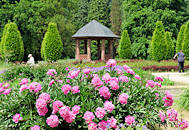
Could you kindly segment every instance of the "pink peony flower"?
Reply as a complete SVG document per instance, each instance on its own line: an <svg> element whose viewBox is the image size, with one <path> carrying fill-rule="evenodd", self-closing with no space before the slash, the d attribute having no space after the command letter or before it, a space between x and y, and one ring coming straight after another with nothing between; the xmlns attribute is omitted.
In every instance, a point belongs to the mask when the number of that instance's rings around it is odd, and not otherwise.
<svg viewBox="0 0 189 130"><path fill-rule="evenodd" d="M45 116L48 111L48 108L46 107L42 107L44 108L37 108L37 111L40 116Z"/></svg>
<svg viewBox="0 0 189 130"><path fill-rule="evenodd" d="M49 86L52 86L53 85L55 81L53 80L51 80L49 84Z"/></svg>
<svg viewBox="0 0 189 130"><path fill-rule="evenodd" d="M7 89L6 88L2 94L7 95L11 92L11 88Z"/></svg>
<svg viewBox="0 0 189 130"><path fill-rule="evenodd" d="M47 118L46 123L52 128L57 127L59 125L59 121L58 116L54 115L51 115L51 116Z"/></svg>
<svg viewBox="0 0 189 130"><path fill-rule="evenodd" d="M119 83L119 79L116 77L111 77L111 81L115 81L115 82Z"/></svg>
<svg viewBox="0 0 189 130"><path fill-rule="evenodd" d="M67 73L69 70L69 68L67 66L66 69Z"/></svg>
<svg viewBox="0 0 189 130"><path fill-rule="evenodd" d="M28 87L27 85L22 85L20 89L20 93L21 92L25 90L29 88Z"/></svg>
<svg viewBox="0 0 189 130"><path fill-rule="evenodd" d="M42 88L40 84L36 82L32 82L29 86L28 88L31 92L34 91L34 93L38 93L41 89L42 91Z"/></svg>
<svg viewBox="0 0 189 130"><path fill-rule="evenodd" d="M5 90L6 89L10 86L8 83L5 83L4 86Z"/></svg>
<svg viewBox="0 0 189 130"><path fill-rule="evenodd" d="M59 83L63 83L63 80L58 80Z"/></svg>
<svg viewBox="0 0 189 130"><path fill-rule="evenodd" d="M13 121L16 123L20 122L18 121L23 119L22 118L20 115L20 114L16 113L13 117Z"/></svg>
<svg viewBox="0 0 189 130"><path fill-rule="evenodd" d="M169 121L177 121L178 119L177 118L178 114L176 110L172 109L168 109L170 110L167 110L167 114Z"/></svg>
<svg viewBox="0 0 189 130"><path fill-rule="evenodd" d="M96 110L95 114L97 118L101 118L101 119L105 116L106 112L104 108L102 108L98 107Z"/></svg>
<svg viewBox="0 0 189 130"><path fill-rule="evenodd" d="M55 69L49 69L47 73L47 75L52 76L56 75L57 73Z"/></svg>
<svg viewBox="0 0 189 130"><path fill-rule="evenodd" d="M128 77L126 76L120 76L119 79L122 83L123 82L127 83L128 81Z"/></svg>
<svg viewBox="0 0 189 130"><path fill-rule="evenodd" d="M104 98L105 99L109 99L111 95L109 91L108 87L104 87L106 86L102 87L99 89L99 93L101 97L102 95Z"/></svg>
<svg viewBox="0 0 189 130"><path fill-rule="evenodd" d="M90 122L88 125L88 130L97 130L97 124L93 122Z"/></svg>
<svg viewBox="0 0 189 130"><path fill-rule="evenodd" d="M157 86L162 87L161 83L157 82L153 83Z"/></svg>
<svg viewBox="0 0 189 130"><path fill-rule="evenodd" d="M43 99L38 98L36 101L36 107L39 108L43 108L47 106L47 102Z"/></svg>
<svg viewBox="0 0 189 130"><path fill-rule="evenodd" d="M73 70L69 72L67 78L73 79L77 77L79 75L80 71L81 70L77 70L75 71Z"/></svg>
<svg viewBox="0 0 189 130"><path fill-rule="evenodd" d="M155 82L152 80L147 80L146 88L147 87L151 86L149 87L153 88L155 87Z"/></svg>
<svg viewBox="0 0 189 130"><path fill-rule="evenodd" d="M63 85L62 88L62 93L63 91L65 95L67 95L71 89L71 86L69 85Z"/></svg>
<svg viewBox="0 0 189 130"><path fill-rule="evenodd" d="M117 120L115 118L111 117L108 121L107 119L107 123L109 123L111 128L112 128L116 129L117 127L116 122L117 124Z"/></svg>
<svg viewBox="0 0 189 130"><path fill-rule="evenodd" d="M65 119L67 119L65 118L69 115L70 109L68 106L62 106L64 107L60 108L59 112L61 117Z"/></svg>
<svg viewBox="0 0 189 130"><path fill-rule="evenodd" d="M159 81L163 82L164 81L162 77L155 77L156 82L157 81Z"/></svg>
<svg viewBox="0 0 189 130"><path fill-rule="evenodd" d="M32 127L31 126L31 130L40 130L40 126L36 125Z"/></svg>
<svg viewBox="0 0 189 130"><path fill-rule="evenodd" d="M119 88L119 87L118 83L114 80L110 80L109 83L112 90L118 90Z"/></svg>
<svg viewBox="0 0 189 130"><path fill-rule="evenodd" d="M105 130L106 130L107 125L107 121L102 120L102 121L99 122L98 125L100 129Z"/></svg>
<svg viewBox="0 0 189 130"><path fill-rule="evenodd" d="M74 115L72 111L69 111L64 119L64 121L65 119L67 123L72 123L75 119L75 113Z"/></svg>
<svg viewBox="0 0 189 130"><path fill-rule="evenodd" d="M43 93L39 95L39 99L43 99L44 100L48 103L49 103L51 99L50 100L50 95L47 93Z"/></svg>
<svg viewBox="0 0 189 130"><path fill-rule="evenodd" d="M80 106L76 105L73 107L72 108L73 115L74 114L76 115L79 114Z"/></svg>
<svg viewBox="0 0 189 130"><path fill-rule="evenodd" d="M0 83L0 88L4 87L3 86L3 83Z"/></svg>
<svg viewBox="0 0 189 130"><path fill-rule="evenodd" d="M91 83L92 81L92 85L93 85L97 88L103 85L103 83L98 76L99 75L95 75L92 80Z"/></svg>
<svg viewBox="0 0 189 130"><path fill-rule="evenodd" d="M126 93L122 93L119 97L119 100L121 104L127 104L128 95Z"/></svg>
<svg viewBox="0 0 189 130"><path fill-rule="evenodd" d="M163 100L165 104L163 105L166 106L172 106L173 102L173 96L167 91L165 91L165 97L163 97Z"/></svg>
<svg viewBox="0 0 189 130"><path fill-rule="evenodd" d="M128 69L127 71L126 69L126 73L128 73L132 75L135 75L135 73L132 69Z"/></svg>
<svg viewBox="0 0 189 130"><path fill-rule="evenodd" d="M111 75L110 77L109 73L105 73L107 74L103 75L102 80L106 81L104 82L107 83L111 80Z"/></svg>
<svg viewBox="0 0 189 130"><path fill-rule="evenodd" d="M130 126L131 125L134 123L135 123L135 117L128 115L130 116L125 117L125 120L126 124Z"/></svg>
<svg viewBox="0 0 189 130"><path fill-rule="evenodd" d="M71 90L73 94L79 93L80 91L78 86L74 86L74 88L73 86Z"/></svg>
<svg viewBox="0 0 189 130"><path fill-rule="evenodd" d="M106 64L107 67L112 67L116 66L117 63L116 60L112 59L109 59Z"/></svg>
<svg viewBox="0 0 189 130"><path fill-rule="evenodd" d="M113 111L114 107L115 106L111 103L113 102L107 101L106 100L104 104L104 108L107 112L111 113Z"/></svg>
<svg viewBox="0 0 189 130"><path fill-rule="evenodd" d="M86 111L84 115L84 118L87 123L91 122L95 117L93 113L94 112Z"/></svg>
<svg viewBox="0 0 189 130"><path fill-rule="evenodd" d="M121 69L116 69L118 75L122 75L123 73Z"/></svg>
<svg viewBox="0 0 189 130"><path fill-rule="evenodd" d="M130 70L130 67L126 65L123 65L123 68L126 72L129 68Z"/></svg>
<svg viewBox="0 0 189 130"><path fill-rule="evenodd" d="M59 110L60 107L63 107L63 103L60 101L54 101L53 104L53 110L52 114L56 114Z"/></svg>
<svg viewBox="0 0 189 130"><path fill-rule="evenodd" d="M28 80L29 79L25 78L23 80L22 78L20 85L24 85L28 84Z"/></svg>
<svg viewBox="0 0 189 130"><path fill-rule="evenodd" d="M189 124L186 120L182 120L182 123L180 120L178 124L179 128L181 128L183 130L186 128L188 128Z"/></svg>
<svg viewBox="0 0 189 130"><path fill-rule="evenodd" d="M133 76L135 77L135 79L141 80L141 77L138 75Z"/></svg>
<svg viewBox="0 0 189 130"><path fill-rule="evenodd" d="M164 122L166 117L165 114L166 113L159 112L159 116L162 122Z"/></svg>
<svg viewBox="0 0 189 130"><path fill-rule="evenodd" d="M157 93L155 93L156 97L157 100L159 98L159 94Z"/></svg>
<svg viewBox="0 0 189 130"><path fill-rule="evenodd" d="M92 70L87 68L83 70L83 73L88 74L91 72L91 71Z"/></svg>
<svg viewBox="0 0 189 130"><path fill-rule="evenodd" d="M1 87L0 89L0 93L4 91L5 90L4 87Z"/></svg>

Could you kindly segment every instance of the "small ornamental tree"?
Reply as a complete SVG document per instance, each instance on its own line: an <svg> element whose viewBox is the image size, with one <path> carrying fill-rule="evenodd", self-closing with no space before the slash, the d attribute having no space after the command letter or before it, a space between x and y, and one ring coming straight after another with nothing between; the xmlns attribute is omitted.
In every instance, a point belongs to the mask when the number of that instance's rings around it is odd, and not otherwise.
<svg viewBox="0 0 189 130"><path fill-rule="evenodd" d="M182 48L184 38L184 34L186 26L187 25L182 25L180 29L180 32L178 33L176 47L176 52L178 53Z"/></svg>
<svg viewBox="0 0 189 130"><path fill-rule="evenodd" d="M186 57L186 59L189 59L189 20L186 25L186 27L184 35L183 45L182 49Z"/></svg>
<svg viewBox="0 0 189 130"><path fill-rule="evenodd" d="M169 59L173 58L174 54L174 44L171 38L171 33L170 32L166 32L165 35L167 47L167 59Z"/></svg>
<svg viewBox="0 0 189 130"><path fill-rule="evenodd" d="M0 53L2 58L4 59L3 49L3 45L7 31L7 29L9 25L8 23L7 23L4 28L3 33L0 44Z"/></svg>
<svg viewBox="0 0 189 130"><path fill-rule="evenodd" d="M152 59L155 60L159 61L165 59L166 59L167 53L167 47L165 37L165 32L164 27L161 21L157 21L155 30L152 37L152 41L150 46L150 50L149 52Z"/></svg>
<svg viewBox="0 0 189 130"><path fill-rule="evenodd" d="M127 59L131 58L132 54L131 49L131 43L128 32L127 30L126 30L122 32L122 34L118 49L118 53L120 58L123 59Z"/></svg>
<svg viewBox="0 0 189 130"><path fill-rule="evenodd" d="M14 23L8 23L10 24L6 26L8 26L6 31L6 27L5 30L6 33L3 39L2 40L2 53L5 60L12 61L22 61L24 54L24 46L21 36L20 31L18 29L16 24Z"/></svg>
<svg viewBox="0 0 189 130"><path fill-rule="evenodd" d="M55 61L61 58L63 50L63 45L61 39L61 38L57 29L57 25L54 23L49 23L48 28L43 40L41 47L41 57L46 61Z"/></svg>

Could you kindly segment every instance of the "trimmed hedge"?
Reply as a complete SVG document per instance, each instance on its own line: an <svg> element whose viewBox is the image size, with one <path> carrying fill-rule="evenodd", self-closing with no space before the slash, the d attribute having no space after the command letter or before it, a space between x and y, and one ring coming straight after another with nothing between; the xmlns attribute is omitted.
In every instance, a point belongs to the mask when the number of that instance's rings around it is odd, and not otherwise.
<svg viewBox="0 0 189 130"><path fill-rule="evenodd" d="M9 61L22 61L22 60L24 56L24 46L21 35L16 24L14 23L10 23L6 25L4 29L3 35L1 43L1 52L3 59L5 59Z"/></svg>
<svg viewBox="0 0 189 130"><path fill-rule="evenodd" d="M186 59L189 59L189 20L186 25L186 27L184 35L183 45L182 49L186 57Z"/></svg>
<svg viewBox="0 0 189 130"><path fill-rule="evenodd" d="M147 70L161 71L166 71L177 70L180 68L177 66L160 66L152 65L154 66L150 66L142 67L142 69L146 71ZM187 66L184 66L184 69L189 69L189 65L185 65Z"/></svg>
<svg viewBox="0 0 189 130"><path fill-rule="evenodd" d="M119 45L118 50L119 57L122 59L130 59L132 55L131 48L131 43L128 32L126 29L125 31L123 31Z"/></svg>
<svg viewBox="0 0 189 130"><path fill-rule="evenodd" d="M184 34L186 27L186 25L182 25L180 29L180 32L178 33L176 47L176 53L180 52L180 51L182 48L184 38Z"/></svg>
<svg viewBox="0 0 189 130"><path fill-rule="evenodd" d="M55 61L61 58L62 57L63 47L63 46L60 35L59 34L56 23L49 23L48 28L42 43L41 48L41 57L46 61Z"/></svg>
<svg viewBox="0 0 189 130"><path fill-rule="evenodd" d="M167 53L167 48L165 36L165 32L164 27L161 21L157 21L155 30L153 34L152 40L149 50L150 48L150 52L149 52L152 59L158 61L165 59L166 59Z"/></svg>
<svg viewBox="0 0 189 130"><path fill-rule="evenodd" d="M172 59L174 55L174 44L171 38L171 33L170 32L166 32L165 34L167 47L167 59Z"/></svg>

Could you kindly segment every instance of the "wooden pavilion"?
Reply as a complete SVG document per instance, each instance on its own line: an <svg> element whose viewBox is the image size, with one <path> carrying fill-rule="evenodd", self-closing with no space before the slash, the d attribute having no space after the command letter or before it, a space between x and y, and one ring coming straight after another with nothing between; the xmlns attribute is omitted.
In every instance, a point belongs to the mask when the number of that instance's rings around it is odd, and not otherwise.
<svg viewBox="0 0 189 130"><path fill-rule="evenodd" d="M72 36L76 41L76 59L79 60L86 60L91 61L91 41L93 40L97 40L98 56L98 58L102 60L102 61L110 59L114 58L113 57L113 43L115 39L119 38L119 36L115 35L111 30L95 20L94 20L87 24L76 32L77 33ZM80 54L80 41L83 40L84 40L84 54ZM105 45L106 39L108 42L108 54L105 54Z"/></svg>

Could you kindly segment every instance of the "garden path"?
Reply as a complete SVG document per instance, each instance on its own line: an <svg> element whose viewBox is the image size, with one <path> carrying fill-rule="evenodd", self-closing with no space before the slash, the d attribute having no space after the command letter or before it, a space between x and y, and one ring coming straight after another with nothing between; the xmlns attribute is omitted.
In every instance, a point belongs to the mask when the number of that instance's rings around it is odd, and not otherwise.
<svg viewBox="0 0 189 130"><path fill-rule="evenodd" d="M160 89L164 91L167 90L172 94L173 94L174 99L177 99L181 93L182 94L184 91L184 89L189 88L189 76L186 76L186 73L170 72L164 72L160 73L151 73L156 76L160 76L165 78L169 78L170 80L174 82L174 86L164 86ZM181 109L179 108L178 107L178 106L174 104L173 108L177 110L180 115L180 117L181 117L186 120L189 121L189 112ZM173 130L171 129L175 130L172 128L167 128L167 130Z"/></svg>

